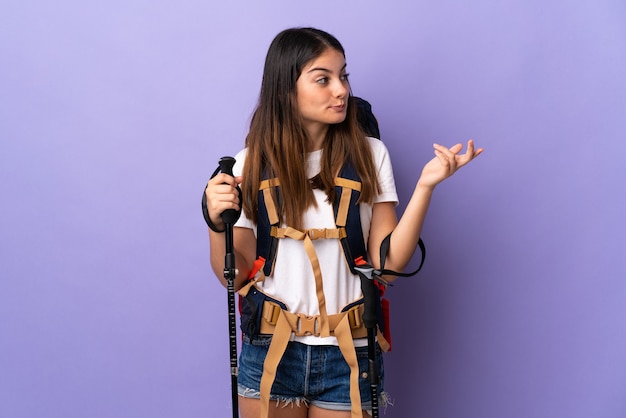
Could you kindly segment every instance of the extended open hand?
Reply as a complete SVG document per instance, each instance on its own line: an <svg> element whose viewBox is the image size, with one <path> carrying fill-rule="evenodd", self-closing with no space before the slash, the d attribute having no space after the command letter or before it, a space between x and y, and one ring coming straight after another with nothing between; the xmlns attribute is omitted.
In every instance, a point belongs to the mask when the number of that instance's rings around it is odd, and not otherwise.
<svg viewBox="0 0 626 418"><path fill-rule="evenodd" d="M426 164L423 169L417 185L433 188L439 183L453 175L459 169L471 161L483 152L483 148L475 149L473 140L470 139L467 144L467 151L463 154L459 154L463 148L463 144L459 143L449 148L437 144L433 144L435 157Z"/></svg>

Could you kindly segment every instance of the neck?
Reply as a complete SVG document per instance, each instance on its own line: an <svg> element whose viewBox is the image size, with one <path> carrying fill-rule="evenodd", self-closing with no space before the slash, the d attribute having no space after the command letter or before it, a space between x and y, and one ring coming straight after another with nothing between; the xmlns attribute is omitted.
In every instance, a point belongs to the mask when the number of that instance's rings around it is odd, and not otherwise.
<svg viewBox="0 0 626 418"><path fill-rule="evenodd" d="M318 124L320 125L308 126L307 131L309 137L308 152L316 151L322 149L322 147L328 131L328 124Z"/></svg>

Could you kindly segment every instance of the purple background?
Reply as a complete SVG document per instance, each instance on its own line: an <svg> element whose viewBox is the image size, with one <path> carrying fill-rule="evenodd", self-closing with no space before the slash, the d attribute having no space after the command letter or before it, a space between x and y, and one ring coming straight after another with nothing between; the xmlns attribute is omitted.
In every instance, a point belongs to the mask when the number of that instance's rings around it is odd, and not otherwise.
<svg viewBox="0 0 626 418"><path fill-rule="evenodd" d="M626 113L626 8L622 0L440 1L406 1L230 2L129 0L100 1L4 1L0 15L0 417L221 417L230 415L226 294L210 270L206 228L199 209L202 189L220 157L240 150L259 89L264 55L274 34L287 27L312 24L334 33L346 46L353 91L372 102L393 160L403 207L435 142L450 145L473 137L487 152L437 190L423 235L429 251L422 277L399 281L389 292L393 311L394 351L386 356L387 388L396 404L387 410L386 417L471 418L616 418L626 416L626 266L624 248Z"/></svg>

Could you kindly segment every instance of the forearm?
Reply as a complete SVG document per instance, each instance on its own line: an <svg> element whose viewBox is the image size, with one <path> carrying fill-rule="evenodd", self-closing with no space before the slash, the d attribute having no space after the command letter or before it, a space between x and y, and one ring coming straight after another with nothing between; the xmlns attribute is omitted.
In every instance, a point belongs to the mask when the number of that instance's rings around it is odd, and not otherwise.
<svg viewBox="0 0 626 418"><path fill-rule="evenodd" d="M223 286L227 287L227 282L224 274L226 253L225 234L223 233L219 233L209 230L210 248L210 260L213 271ZM246 281L250 270L250 264L246 257L234 246L233 251L235 262L236 273L235 280L235 289L238 289L242 287Z"/></svg>
<svg viewBox="0 0 626 418"><path fill-rule="evenodd" d="M469 140L466 153L459 154L463 147L462 144L457 144L448 149L440 145L434 144L435 157L426 164L423 169L413 194L405 211L400 220L393 230L386 267L398 271L404 269L413 255L419 240L422 228L434 189L437 185L457 172L461 168L483 152L482 148L475 149L473 140Z"/></svg>
<svg viewBox="0 0 626 418"><path fill-rule="evenodd" d="M391 235L390 247L386 262L385 268L397 271L402 271L410 261L417 247L434 188L423 186L418 182L418 183L405 210L393 231Z"/></svg>

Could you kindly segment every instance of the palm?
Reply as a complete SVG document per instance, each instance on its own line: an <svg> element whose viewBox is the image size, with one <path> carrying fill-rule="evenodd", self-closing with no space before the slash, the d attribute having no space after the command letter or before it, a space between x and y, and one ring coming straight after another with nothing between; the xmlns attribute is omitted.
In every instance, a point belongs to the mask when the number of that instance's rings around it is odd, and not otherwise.
<svg viewBox="0 0 626 418"><path fill-rule="evenodd" d="M428 162L424 167L421 174L419 182L425 186L433 187L454 174L460 168L467 164L482 152L483 148L474 149L473 140L468 140L467 151L463 154L459 154L463 147L463 144L457 144L449 148L434 144L435 153L435 157Z"/></svg>

